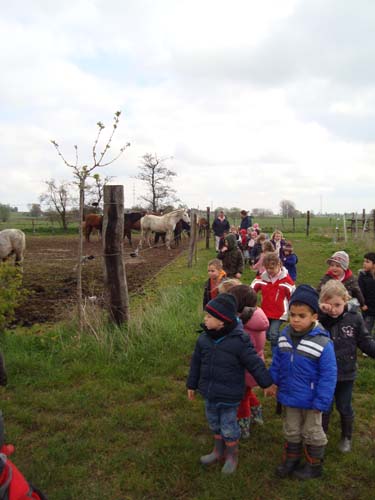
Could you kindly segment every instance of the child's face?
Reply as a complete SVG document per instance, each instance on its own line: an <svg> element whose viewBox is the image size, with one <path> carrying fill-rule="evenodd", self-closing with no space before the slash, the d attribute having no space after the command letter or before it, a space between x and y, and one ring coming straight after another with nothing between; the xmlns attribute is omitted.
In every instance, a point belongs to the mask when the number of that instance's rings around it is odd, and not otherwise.
<svg viewBox="0 0 375 500"><path fill-rule="evenodd" d="M317 313L313 313L309 306L303 304L299 305L295 304L292 304L289 311L289 320L290 324L294 331L299 332L308 331L312 324L316 321L318 317Z"/></svg>
<svg viewBox="0 0 375 500"><path fill-rule="evenodd" d="M208 313L206 313L204 319L204 323L206 327L210 330L219 330L223 328L224 326L224 322L211 315Z"/></svg>
<svg viewBox="0 0 375 500"><path fill-rule="evenodd" d="M208 274L209 278L216 280L219 276L220 272L215 266L211 265L209 266L208 267Z"/></svg>
<svg viewBox="0 0 375 500"><path fill-rule="evenodd" d="M274 240L276 241L280 241L282 238L281 233L275 233L274 236Z"/></svg>
<svg viewBox="0 0 375 500"><path fill-rule="evenodd" d="M267 266L265 266L265 268L268 274L271 278L275 277L280 271L281 267L280 264L276 264L272 263L271 264L267 264Z"/></svg>
<svg viewBox="0 0 375 500"><path fill-rule="evenodd" d="M334 277L337 278L341 277L345 272L343 268L338 263L331 261L329 264L329 270Z"/></svg>
<svg viewBox="0 0 375 500"><path fill-rule="evenodd" d="M370 272L374 272L375 270L375 263L370 260L369 260L365 258L363 262L363 267L365 271Z"/></svg>
<svg viewBox="0 0 375 500"><path fill-rule="evenodd" d="M345 305L346 305L346 301L341 297L336 295L331 298L329 298L322 300L323 303L329 307L325 307L325 310L330 317L336 318L341 315L344 311Z"/></svg>

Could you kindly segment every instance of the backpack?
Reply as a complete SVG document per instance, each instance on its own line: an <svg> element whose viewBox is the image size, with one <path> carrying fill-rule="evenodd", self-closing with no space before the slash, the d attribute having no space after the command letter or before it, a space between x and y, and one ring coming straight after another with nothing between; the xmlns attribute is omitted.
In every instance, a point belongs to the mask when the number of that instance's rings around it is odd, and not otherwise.
<svg viewBox="0 0 375 500"><path fill-rule="evenodd" d="M0 450L0 500L47 500L47 497L28 482L20 471L8 457L14 450L13 445L4 445Z"/></svg>

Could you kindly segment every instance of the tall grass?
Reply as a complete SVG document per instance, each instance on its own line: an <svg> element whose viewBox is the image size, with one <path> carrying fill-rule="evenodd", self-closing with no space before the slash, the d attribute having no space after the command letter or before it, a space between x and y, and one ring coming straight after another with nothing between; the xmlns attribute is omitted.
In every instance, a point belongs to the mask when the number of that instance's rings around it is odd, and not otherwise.
<svg viewBox="0 0 375 500"><path fill-rule="evenodd" d="M239 469L234 477L222 478L219 466L203 471L198 462L199 456L209 450L212 443L205 419L201 400L187 402L185 380L201 317L202 286L206 276L207 261L213 257L214 251L200 249L193 269L187 269L185 255L150 282L141 297L133 297L131 303L132 318L127 328L112 328L99 319L96 326L101 336L99 341L89 332L79 339L73 324L58 325L48 331L38 329L7 332L2 341L8 367L10 384L7 389L2 391L2 404L9 440L13 441L18 449L13 459L33 482L45 489L50 498L59 500L74 499L212 499L241 498L299 499L372 498L375 481L373 466L373 453L375 402L372 394L375 384L375 367L371 359L360 358L360 369L355 391L356 427L353 452L345 457L336 450L339 434L338 417L334 415L329 437L324 479L305 484L291 480L277 481L273 473L282 453L282 439L281 419L274 412L274 400L263 399L266 426L254 428L250 440L241 444ZM349 243L344 249L317 235L314 239L292 238L299 260L299 282L317 283L326 269L325 261L336 249L348 250L355 269L360 266L363 250L357 243ZM249 283L253 273L247 270L242 281Z"/></svg>

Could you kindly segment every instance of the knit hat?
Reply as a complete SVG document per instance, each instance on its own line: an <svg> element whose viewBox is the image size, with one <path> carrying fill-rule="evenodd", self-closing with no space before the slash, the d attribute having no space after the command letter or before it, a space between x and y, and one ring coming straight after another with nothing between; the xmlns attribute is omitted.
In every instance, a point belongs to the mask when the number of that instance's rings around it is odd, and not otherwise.
<svg viewBox="0 0 375 500"><path fill-rule="evenodd" d="M327 264L332 264L330 263L334 262L338 264L342 267L342 269L346 271L349 267L349 255L344 251L337 251L328 259L326 260Z"/></svg>
<svg viewBox="0 0 375 500"><path fill-rule="evenodd" d="M205 309L210 315L226 323L230 323L234 322L237 318L237 303L236 299L233 295L226 293L222 293L215 298L209 301L206 306Z"/></svg>
<svg viewBox="0 0 375 500"><path fill-rule="evenodd" d="M296 289L294 293L293 293L289 302L289 309L293 303L300 303L308 305L316 314L319 309L319 294L314 288L309 285L305 284L300 284Z"/></svg>

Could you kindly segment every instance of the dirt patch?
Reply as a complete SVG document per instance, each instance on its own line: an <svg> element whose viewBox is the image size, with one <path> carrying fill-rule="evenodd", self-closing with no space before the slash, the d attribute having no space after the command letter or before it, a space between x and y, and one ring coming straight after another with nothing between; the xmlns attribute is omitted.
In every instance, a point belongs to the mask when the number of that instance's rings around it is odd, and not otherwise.
<svg viewBox="0 0 375 500"><path fill-rule="evenodd" d="M29 297L22 306L16 310L16 323L28 326L36 323L49 322L54 322L65 318L76 302L76 291L77 283L75 267L77 263L78 245L78 237L72 236L27 236L27 247L24 265L23 285L25 289L29 291ZM124 249L127 280L129 292L141 291L143 284L187 248L189 242L185 238L179 246L168 251L164 246L144 249L139 256L133 258L129 255L135 251L126 245ZM93 236L91 243L84 243L84 255L91 257L84 262L82 279L84 296L102 297L104 289L103 278L103 253L102 242ZM138 239L134 236L133 249L137 245Z"/></svg>

